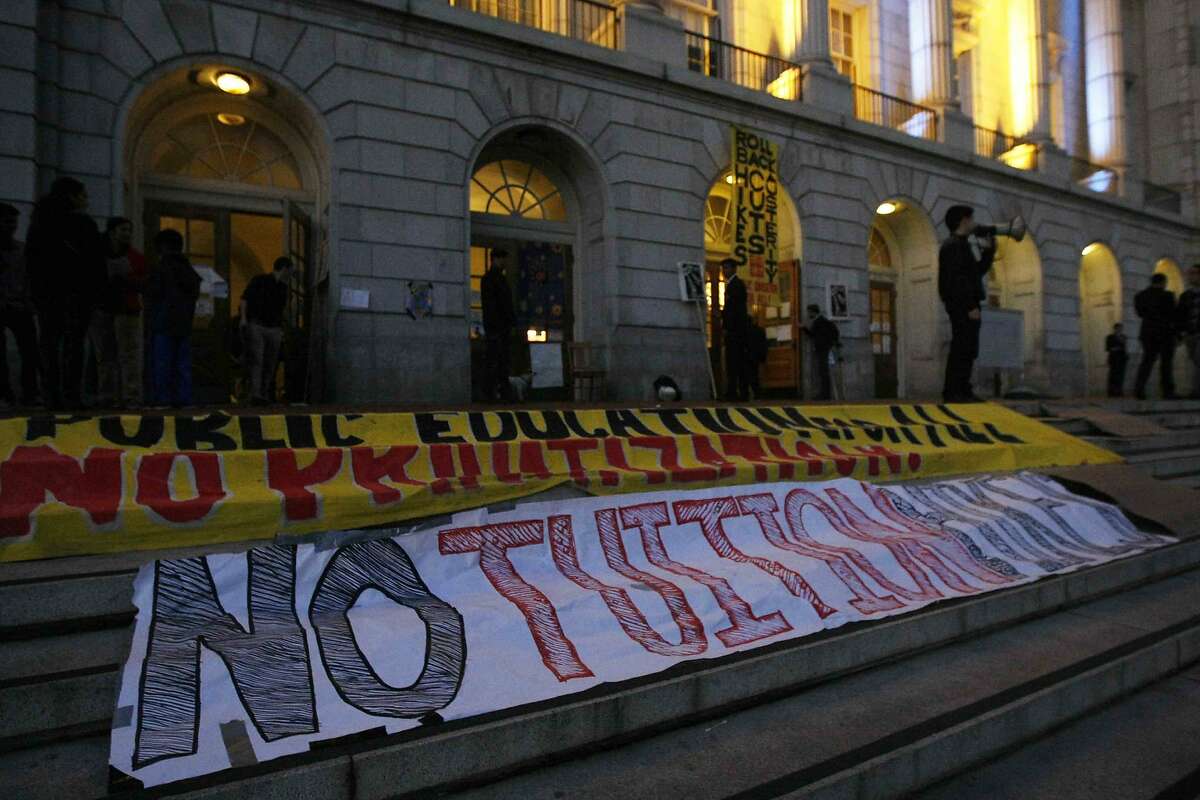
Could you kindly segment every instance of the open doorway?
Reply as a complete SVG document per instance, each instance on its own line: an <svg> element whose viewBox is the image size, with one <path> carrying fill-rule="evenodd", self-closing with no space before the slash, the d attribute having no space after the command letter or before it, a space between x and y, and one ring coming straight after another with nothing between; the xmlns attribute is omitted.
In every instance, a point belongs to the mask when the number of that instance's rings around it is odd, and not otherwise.
<svg viewBox="0 0 1200 800"><path fill-rule="evenodd" d="M218 404L245 399L245 377L236 345L238 307L246 287L255 276L270 272L276 258L288 254L296 265L285 319L283 344L272 398L291 403L305 398L307 347L306 271L310 236L307 217L297 209L278 214L236 211L226 208L149 200L145 205L144 224L146 251L154 263L158 258L151 245L159 230L176 230L183 236L186 255L201 278L201 294L197 303L192 335L194 400L200 404Z"/></svg>

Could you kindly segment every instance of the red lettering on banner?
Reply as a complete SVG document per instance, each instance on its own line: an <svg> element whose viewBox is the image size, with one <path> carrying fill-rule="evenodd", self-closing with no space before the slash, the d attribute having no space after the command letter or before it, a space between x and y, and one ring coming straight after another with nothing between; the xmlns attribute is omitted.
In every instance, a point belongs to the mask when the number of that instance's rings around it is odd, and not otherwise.
<svg viewBox="0 0 1200 800"><path fill-rule="evenodd" d="M654 437L633 437L629 439L629 443L632 447L636 447L658 451L658 462L670 475L672 482L684 483L715 480L717 476L717 470L710 466L700 467L685 467L681 465L679 459L678 440L670 436L656 436Z"/></svg>
<svg viewBox="0 0 1200 800"><path fill-rule="evenodd" d="M212 452L169 452L143 455L139 461L137 472L136 502L149 509L164 521L171 524L182 525L198 522L206 518L227 495L224 485L220 455ZM172 497L171 476L176 459L183 459L191 474L196 496L188 499L176 499Z"/></svg>
<svg viewBox="0 0 1200 800"><path fill-rule="evenodd" d="M703 435L692 435L693 447L697 458L700 462L712 467L712 479L723 479L732 477L736 475L736 465L728 460L725 456L714 448L710 437Z"/></svg>
<svg viewBox="0 0 1200 800"><path fill-rule="evenodd" d="M429 485L434 494L444 494L454 491L454 484L450 480L457 476L459 486L465 489L479 489L479 459L475 454L474 445L461 444L459 445L430 445L430 462L433 466L434 481ZM455 449L458 453L458 463L462 469L455 469Z"/></svg>
<svg viewBox="0 0 1200 800"><path fill-rule="evenodd" d="M355 447L350 449L352 474L355 484L369 492L373 503L379 506L390 505L401 501L404 496L403 492L394 486L383 483L383 479L404 485L422 487L426 486L425 482L408 477L407 466L419 453L419 446L392 446L377 455L373 447Z"/></svg>
<svg viewBox="0 0 1200 800"><path fill-rule="evenodd" d="M871 614L901 608L904 604L891 595L880 596L867 586L851 564L867 563L866 571L875 578L874 569L859 552L851 548L844 548L821 544L806 535L799 535L800 541L794 542L787 539L775 516L779 509L773 494L741 495L735 499L742 514L755 516L768 543L775 547L823 562L855 597L849 603L862 614ZM792 527L803 532L802 522L796 522ZM802 507L796 511L798 520Z"/></svg>
<svg viewBox="0 0 1200 800"><path fill-rule="evenodd" d="M603 440L604 451L609 464L617 469L628 472L638 472L645 476L647 484L651 485L665 483L667 476L663 470L649 470L631 466L628 462L623 446L623 439L612 437Z"/></svg>
<svg viewBox="0 0 1200 800"><path fill-rule="evenodd" d="M509 548L540 544L544 542L544 524L539 519L443 530L439 532L439 552L443 555L479 552L481 569L488 580L501 595L519 609L524 617L543 662L560 681L594 676L592 672L581 660L574 646L563 631L554 606L546 596L519 575L506 552Z"/></svg>
<svg viewBox="0 0 1200 800"><path fill-rule="evenodd" d="M778 459L803 463L807 464L807 475L812 476L819 476L823 468L823 459L809 456L788 454L779 438L769 436L766 440L767 449Z"/></svg>
<svg viewBox="0 0 1200 800"><path fill-rule="evenodd" d="M0 538L21 537L33 532L32 513L47 501L47 492L60 502L85 512L93 526L99 527L111 524L117 520L122 497L122 451L117 449L93 448L80 460L61 453L47 445L37 446L18 446L0 467Z"/></svg>
<svg viewBox="0 0 1200 800"><path fill-rule="evenodd" d="M913 537L915 547L920 548L918 557L949 585L961 591L980 591L962 582L968 589L961 589L949 579L958 579L957 572L944 577L941 570L956 569L989 584L1002 585L1012 582L1010 577L996 573L981 562L983 557L977 560L957 538L940 527L930 526L901 514L894 508L886 493L864 482L863 487L874 507L896 526L890 527L878 522L886 530ZM943 564L942 559L949 563L949 567Z"/></svg>
<svg viewBox="0 0 1200 800"><path fill-rule="evenodd" d="M520 442L518 449L519 453L518 472L511 471L510 448L509 443L492 443L492 468L499 480L505 483L516 484L522 483L526 474L542 480L550 478L550 471L546 464L541 443L536 441Z"/></svg>
<svg viewBox="0 0 1200 800"><path fill-rule="evenodd" d="M692 579L709 589L719 605L729 618L731 625L714 633L728 647L739 646L790 631L792 627L778 610L763 617L756 616L748 603L736 593L726 580L681 563L670 558L663 543L660 529L671 522L665 502L658 502L622 507L618 510L622 526L639 529L644 549L650 563L666 571Z"/></svg>
<svg viewBox="0 0 1200 800"><path fill-rule="evenodd" d="M765 451L762 440L756 436L725 434L720 437L722 449L728 455L735 456L754 464L754 477L756 482L765 482L772 479L768 467L775 464L778 468L778 480L787 480L793 478L795 473L795 459L781 459L769 457Z"/></svg>
<svg viewBox="0 0 1200 800"><path fill-rule="evenodd" d="M806 547L817 550L839 552L886 590L908 601L922 601L936 599L942 596L930 584L927 576L912 564L906 553L888 549L913 577L919 588L915 591L904 588L886 578L863 554L852 548L841 548L823 544L809 536L803 523L803 511L807 506L817 510L841 535L854 540L884 544L853 528L829 504L807 489L793 489L785 500L784 514L794 537L802 541Z"/></svg>
<svg viewBox="0 0 1200 800"><path fill-rule="evenodd" d="M561 439L546 442L550 451L562 452L567 461L569 475L580 487L586 487L589 483L588 473L582 462L582 452L595 450L599 447L596 439Z"/></svg>
<svg viewBox="0 0 1200 800"><path fill-rule="evenodd" d="M854 458L844 454L834 455L821 452L807 442L796 442L797 455L802 459L810 462L809 475L816 475L824 474L824 464L832 462L837 472L844 476L852 475L854 465ZM815 463L819 470L814 472L812 467Z"/></svg>
<svg viewBox="0 0 1200 800"><path fill-rule="evenodd" d="M733 545L723 527L723 520L743 516L734 497L719 498L673 502L673 510L679 524L698 523L705 538L718 556L739 563L747 563L780 580L790 593L809 602L819 618L824 619L835 613L836 609L825 603L811 585L799 574L776 561L747 555Z"/></svg>
<svg viewBox="0 0 1200 800"><path fill-rule="evenodd" d="M312 464L301 468L298 464L298 450L283 448L266 451L267 485L281 495L285 522L291 522L312 520L321 518L321 498L308 487L327 482L335 477L341 469L343 455L341 449L331 448L317 449Z"/></svg>
<svg viewBox="0 0 1200 800"><path fill-rule="evenodd" d="M702 624L696 616L680 590L672 584L667 584L673 592L668 593L643 581L639 581L658 592L663 598L680 632L680 643L671 644L652 627L624 589L604 583L582 569L579 560L570 516L551 516L549 520L551 554L560 572L583 589L597 592L626 634L648 651L658 655L679 657L699 654L706 650L707 644ZM601 514L606 513L613 519L612 528L616 527L612 510L595 512L599 527ZM621 561L628 565L617 531L617 537L621 552ZM656 580L660 585L666 581Z"/></svg>

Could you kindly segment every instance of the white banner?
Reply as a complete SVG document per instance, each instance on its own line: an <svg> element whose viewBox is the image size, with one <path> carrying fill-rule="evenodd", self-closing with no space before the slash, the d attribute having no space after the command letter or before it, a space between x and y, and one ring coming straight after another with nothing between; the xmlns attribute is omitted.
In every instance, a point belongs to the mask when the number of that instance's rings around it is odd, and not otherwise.
<svg viewBox="0 0 1200 800"><path fill-rule="evenodd" d="M111 764L149 786L306 751L312 743L380 727L396 733L430 720L465 718L658 672L684 660L716 657L860 621L908 612L939 600L1003 588L1120 557L1171 541L1138 532L1117 508L1073 495L1043 476L1026 474L882 487L844 479L820 484L769 484L528 504L503 514L468 512L446 527L387 538L360 538L341 547L273 546L242 553L157 562L143 567L135 582L136 631L123 676L112 738Z"/></svg>

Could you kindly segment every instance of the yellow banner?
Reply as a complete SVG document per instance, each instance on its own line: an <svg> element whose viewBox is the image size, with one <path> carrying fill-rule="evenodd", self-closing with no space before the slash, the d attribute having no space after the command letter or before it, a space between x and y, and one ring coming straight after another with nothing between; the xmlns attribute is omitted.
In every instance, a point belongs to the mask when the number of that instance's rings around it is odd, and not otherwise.
<svg viewBox="0 0 1200 800"><path fill-rule="evenodd" d="M37 417L0 420L0 561L250 540L276 535L368 526L450 512L528 495L568 482L597 494L777 481L798 481L850 477L879 482L968 473L1121 461L1118 456L997 405L875 405L397 413L264 416L214 413L205 416Z"/></svg>
<svg viewBox="0 0 1200 800"><path fill-rule="evenodd" d="M778 250L778 146L753 132L734 126L732 141L733 189L733 212L734 226L731 257L738 263L738 274L747 285L749 305L753 308L780 305Z"/></svg>

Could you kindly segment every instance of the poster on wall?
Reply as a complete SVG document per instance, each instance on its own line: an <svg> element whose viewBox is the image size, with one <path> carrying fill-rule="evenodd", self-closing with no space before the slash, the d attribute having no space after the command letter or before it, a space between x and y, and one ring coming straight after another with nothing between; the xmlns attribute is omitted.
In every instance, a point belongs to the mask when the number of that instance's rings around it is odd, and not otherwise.
<svg viewBox="0 0 1200 800"><path fill-rule="evenodd" d="M843 283L831 282L826 284L826 310L828 318L832 320L846 320L850 319L848 303L848 286Z"/></svg>
<svg viewBox="0 0 1200 800"><path fill-rule="evenodd" d="M478 509L419 532L382 531L344 536L339 547L266 545L244 552L157 561L142 567L134 583L135 631L122 676L111 738L110 764L148 787L299 753L330 740L375 729L393 734L418 728L424 719L460 720L661 672L682 662L726 656L865 621L908 613L942 600L981 595L1138 553L1174 540L1138 531L1115 506L1071 494L1044 475L1019 473L887 487L845 479L814 484L776 483L532 503L493 515Z"/></svg>
<svg viewBox="0 0 1200 800"><path fill-rule="evenodd" d="M703 264L695 262L681 262L677 264L681 301L688 303L696 303L705 301L704 284L705 280Z"/></svg>
<svg viewBox="0 0 1200 800"><path fill-rule="evenodd" d="M778 177L778 145L755 133L734 125L732 141L733 196L732 200L734 225L731 255L738 264L738 274L747 285L750 307L777 306L780 302L779 280Z"/></svg>

